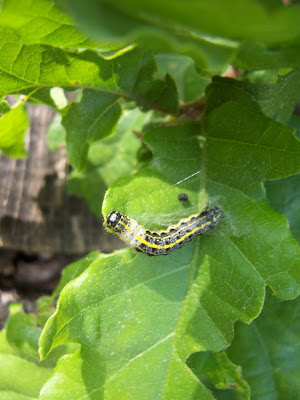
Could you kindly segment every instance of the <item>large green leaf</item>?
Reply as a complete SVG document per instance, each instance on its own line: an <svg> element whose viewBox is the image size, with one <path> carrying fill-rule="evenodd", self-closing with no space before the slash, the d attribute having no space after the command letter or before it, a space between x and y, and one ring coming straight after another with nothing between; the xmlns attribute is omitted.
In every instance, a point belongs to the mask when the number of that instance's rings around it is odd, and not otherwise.
<svg viewBox="0 0 300 400"><path fill-rule="evenodd" d="M292 130L266 117L248 92L236 87L225 79L215 81L208 89L207 109L203 124L195 123L152 129L143 138L154 154L153 162L130 178L120 178L108 190L103 207L104 215L113 210L123 212L150 228L165 226L191 213L202 210L205 204L212 206L218 205L223 211L223 221L215 230L167 256L156 258L126 250L96 261L62 291L56 314L48 321L40 341L40 353L44 357L57 345L68 342L81 343L81 350L60 362L54 376L43 389L43 399L57 399L71 393L75 400L87 395L92 398L173 399L212 398L211 394L186 365L186 360L194 351L218 351L227 347L233 338L233 323L238 320L249 323L260 313L264 301L265 285L269 285L277 296L286 299L295 298L300 292L299 249L288 228L287 221L269 206L262 185L263 179L276 179L296 173L299 169L299 143ZM188 194L189 201L181 204L176 197L182 191Z"/></svg>
<svg viewBox="0 0 300 400"><path fill-rule="evenodd" d="M137 42L159 52L173 52L189 55L195 59L198 66L211 74L222 71L227 64L232 64L251 69L261 69L288 66L300 66L299 47L300 28L298 23L300 12L298 5L291 5L287 7L277 2L266 4L253 0L246 0L242 2L235 0L225 2L221 0L202 1L192 1L187 4L175 0L167 2L155 1L142 3L132 0L122 3L112 0L88 0L83 3L79 0L61 0L57 1L68 9L85 31L100 41L103 46L115 45L120 46Z"/></svg>
<svg viewBox="0 0 300 400"><path fill-rule="evenodd" d="M172 255L154 268L151 259L146 256L143 261L138 256L128 261L129 253L127 249L117 254L97 261L76 280L70 283L62 292L57 316L49 321L41 341L41 354L43 355L52 347L60 343L63 335L66 340L82 343L82 351L61 361L57 368L57 373L42 390L42 399L58 399L67 395L75 400L85 395L95 399L100 397L111 398L157 399L161 396L174 399L189 398L188 394L195 392L202 400L211 398L207 390L201 386L176 355L174 346L182 333L182 328L178 327L178 339L175 333L177 319L181 309L186 289L186 281L190 267L189 262L189 248L179 254ZM60 306L65 310L61 315ZM50 337L55 339L51 345ZM179 261L176 268L175 260Z"/></svg>

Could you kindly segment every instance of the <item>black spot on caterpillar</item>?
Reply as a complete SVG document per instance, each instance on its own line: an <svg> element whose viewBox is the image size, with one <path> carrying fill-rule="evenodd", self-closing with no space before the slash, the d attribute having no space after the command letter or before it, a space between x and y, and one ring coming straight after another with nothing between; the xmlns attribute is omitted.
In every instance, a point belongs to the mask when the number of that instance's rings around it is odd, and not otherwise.
<svg viewBox="0 0 300 400"><path fill-rule="evenodd" d="M161 255L166 255L176 249L180 248L187 242L213 228L219 223L221 216L221 210L218 208L213 208L198 214L194 214L161 231L150 231L141 226L133 219L119 212L113 211L108 214L106 220L106 226L111 229L129 246L134 247L137 251L142 252L150 256Z"/></svg>

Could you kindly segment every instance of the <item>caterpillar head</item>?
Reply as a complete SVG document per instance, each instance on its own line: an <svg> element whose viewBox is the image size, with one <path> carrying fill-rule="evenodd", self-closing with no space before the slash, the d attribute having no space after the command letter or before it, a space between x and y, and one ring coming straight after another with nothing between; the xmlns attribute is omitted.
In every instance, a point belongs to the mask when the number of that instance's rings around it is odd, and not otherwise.
<svg viewBox="0 0 300 400"><path fill-rule="evenodd" d="M121 218L122 215L119 213L115 211L111 211L107 216L106 220L106 224L109 228L114 229L118 223Z"/></svg>

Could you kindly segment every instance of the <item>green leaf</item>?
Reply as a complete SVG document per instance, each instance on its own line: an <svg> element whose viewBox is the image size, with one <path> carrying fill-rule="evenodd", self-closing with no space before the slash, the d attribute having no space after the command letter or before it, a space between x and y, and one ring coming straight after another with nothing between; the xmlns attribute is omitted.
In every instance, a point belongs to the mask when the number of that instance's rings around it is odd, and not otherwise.
<svg viewBox="0 0 300 400"><path fill-rule="evenodd" d="M54 1L42 0L37 1L33 0L3 0L1 5L0 26L11 27L26 44L35 44L40 43L54 46L76 48L95 47L96 44L87 39L78 29L74 24L69 17L57 8Z"/></svg>
<svg viewBox="0 0 300 400"><path fill-rule="evenodd" d="M29 399L38 398L40 389L43 385L50 377L52 373L52 369L40 368L35 364L21 358L8 354L0 354L0 359L1 365L6 367L0 369L0 383L1 387L0 394L0 399Z"/></svg>
<svg viewBox="0 0 300 400"><path fill-rule="evenodd" d="M48 145L51 151L54 151L60 147L61 145L65 143L66 139L66 131L64 127L62 126L61 122L62 118L60 114L56 114L52 121L50 126L48 130Z"/></svg>
<svg viewBox="0 0 300 400"><path fill-rule="evenodd" d="M216 229L165 257L149 257L127 249L96 261L76 279L66 285L59 300L57 312L49 320L43 332L40 343L40 352L43 358L57 345L69 342L81 343L81 351L63 360L57 367L55 375L44 388L42 399L58 398L58 388L62 388L75 399L93 395L105 398L158 399L211 399L212 395L186 365L186 360L192 353L202 351L218 351L227 347L233 338L233 324L238 320L249 323L260 313L264 301L265 285L269 285L277 296L287 299L296 297L300 292L299 249L289 230L286 219L273 211L266 199L262 184L262 180L279 178L298 172L300 144L290 129L266 117L248 92L234 86L229 90L230 80L215 80L208 90L207 109L203 124L189 123L149 130L143 138L153 153L153 162L130 178L120 178L108 190L103 207L104 215L113 210L123 212L150 229L169 225L192 213L201 211L206 203L209 207L217 205L223 210L223 221ZM176 196L181 192L188 193L189 201L183 205ZM71 386L75 379L76 387Z"/></svg>
<svg viewBox="0 0 300 400"><path fill-rule="evenodd" d="M26 156L26 152L24 148L24 137L29 124L27 113L23 105L21 104L13 108L4 114L0 119L0 149L5 155L16 158L22 158Z"/></svg>
<svg viewBox="0 0 300 400"><path fill-rule="evenodd" d="M102 200L109 185L120 176L130 175L136 166L136 155L141 142L135 135L134 131L139 132L151 117L151 113L143 113L137 109L128 111L124 111L119 121L114 135L103 139L92 144L89 149L87 167L80 171L73 171L69 177L68 186L69 193L80 195L85 198L93 212L97 215L101 215L101 210Z"/></svg>
<svg viewBox="0 0 300 400"><path fill-rule="evenodd" d="M35 350L35 361L32 356L34 351L33 346L36 350L39 334L36 338L36 332L32 325L30 317L25 316L24 322L16 321L16 314L11 317L8 321L9 325L9 333L5 330L1 331L0 336L0 400L12 399L21 400L37 399L41 388L53 373L53 369L44 365L38 365L38 355ZM17 348L21 345L21 351ZM33 336L30 334L34 331Z"/></svg>
<svg viewBox="0 0 300 400"><path fill-rule="evenodd" d="M37 299L36 304L37 313L36 318L36 322L38 326L43 327L44 327L46 323L49 318L55 311L54 297L53 295L51 296L43 296Z"/></svg>
<svg viewBox="0 0 300 400"><path fill-rule="evenodd" d="M209 3L202 1L192 3L189 7L184 4L173 1L169 2L167 6L157 0L150 3L145 3L141 4L136 0L129 0L123 6L114 0L104 2L111 5L111 9L130 14L136 19L142 19L154 22L155 14L161 17L161 24L168 22L182 27L187 26L199 32L204 32L207 34L235 39L261 40L263 38L266 43L275 44L293 40L299 36L300 30L298 24L299 8L295 7L286 8L282 5L276 9L266 10L263 5L252 0L245 0L241 6L237 0L229 0L226 5L220 0L214 0ZM291 23L297 30L292 32L286 28L291 28ZM231 21L231 24L226 24L226 21ZM257 24L253 25L255 19Z"/></svg>
<svg viewBox="0 0 300 400"><path fill-rule="evenodd" d="M244 375L251 384L253 399L263 399L294 398L293 394L297 397L300 392L297 384L299 378L297 362L299 357L293 349L297 349L298 325L293 323L295 314L298 308L299 300L287 303L278 301L268 291L267 296L262 314L248 327L237 323L236 333L233 343L228 351L235 362L243 366ZM299 203L297 194L299 175L271 182L265 182L268 198L274 208L288 218L293 235L299 240L298 227ZM220 354L206 353L196 353L190 357L188 364L198 376L207 375L215 386L220 388L223 369L222 364L207 371L206 362L207 358L210 366ZM226 399L241 399L232 392L214 391L216 398L222 400L227 393ZM229 377L229 382L235 378L235 371L228 369ZM293 374L296 378L296 384L289 380ZM270 345L270 336L274 342L274 346ZM293 333L286 336L286 332ZM286 316L283 321L282 315ZM287 387L291 389L286 392ZM291 328L287 328L290 324Z"/></svg>
<svg viewBox="0 0 300 400"><path fill-rule="evenodd" d="M262 109L267 115L276 119L282 122L288 122L289 125L295 128L299 128L300 124L296 116L290 117L300 96L300 75L299 68L287 74L279 76L276 84L262 85L250 85L242 82L238 83L252 94L259 103ZM300 242L300 205L299 201L300 191L300 174L275 181L265 182L265 186L268 199L274 209L285 216L289 221L290 228L295 238ZM299 131L298 138L300 137Z"/></svg>
<svg viewBox="0 0 300 400"><path fill-rule="evenodd" d="M34 91L35 96L39 90L44 90L53 87L61 87L68 90L81 89L88 89L100 94L108 94L134 101L143 108L153 108L166 113L176 113L178 108L177 92L173 81L168 75L162 80L153 78L156 71L156 65L153 57L149 53L139 49L128 49L117 57L107 60L100 56L94 51L88 51L76 52L43 45L25 45L13 31L5 27L0 29L0 76L1 90L0 95L7 95L13 93L30 93Z"/></svg>
<svg viewBox="0 0 300 400"><path fill-rule="evenodd" d="M276 84L252 84L241 81L235 81L235 85L247 90L255 99L259 104L262 110L266 115L275 119L279 122L286 123L288 122L300 97L300 69L296 69L284 75L279 75Z"/></svg>
<svg viewBox="0 0 300 400"><path fill-rule="evenodd" d="M121 114L121 109L118 103L119 96L108 93L98 93L92 90L84 90L80 103L73 103L63 118L62 123L67 133L67 148L68 158L71 164L78 169L82 169L85 165L88 152L91 143L111 134Z"/></svg>
<svg viewBox="0 0 300 400"><path fill-rule="evenodd" d="M251 388L251 399L256 400L269 399L298 399L300 392L300 367L299 362L300 358L299 339L299 319L300 303L299 298L293 301L281 301L277 299L268 291L263 311L257 320L253 321L250 326L239 323L236 326L236 334L233 342L227 352L231 359L242 366L244 376Z"/></svg>
<svg viewBox="0 0 300 400"><path fill-rule="evenodd" d="M140 106L146 109L153 108L165 113L177 114L178 106L178 101L175 83L169 75L162 79L155 79L156 65L152 55L139 49L128 51L118 57L107 60L99 56L96 52L86 51L77 53L41 45L25 45L13 32L3 27L0 31L0 95L6 95L10 93L30 93L31 98L52 105L54 103L50 95L50 87L60 87L71 91L77 88L85 89L80 102L74 102L61 112L64 116L62 122L67 132L67 149L69 161L74 168L81 169L85 166L88 150L91 143L111 134L120 116L121 111L119 103L121 99L134 101Z"/></svg>
<svg viewBox="0 0 300 400"><path fill-rule="evenodd" d="M10 347L10 348L7 352L34 363L43 368L53 367L56 365L57 361L62 355L72 352L77 347L72 345L58 347L46 360L40 360L38 352L38 342L42 331L41 327L37 325L38 317L33 314L26 314L21 310L20 310L10 315L6 323L5 330L6 340Z"/></svg>
<svg viewBox="0 0 300 400"><path fill-rule="evenodd" d="M288 122L288 124L287 125L296 130L296 134L299 139L300 139L300 116L293 114Z"/></svg>
<svg viewBox="0 0 300 400"><path fill-rule="evenodd" d="M1 99L0 106L0 115L2 115L6 113L11 110L11 108L6 100Z"/></svg>
<svg viewBox="0 0 300 400"><path fill-rule="evenodd" d="M207 77L202 77L196 70L194 61L188 57L175 54L159 54L155 56L158 67L157 76L162 79L168 72L175 81L177 88L180 100L185 103L193 102L203 95L205 88L210 81Z"/></svg>
<svg viewBox="0 0 300 400"><path fill-rule="evenodd" d="M76 350L77 345L64 345L54 350L46 360L40 361L38 353L38 343L41 332L41 328L37 324L38 317L32 314L26 314L21 310L20 305L11 304L10 309L11 314L7 321L4 329L0 333L0 400L27 400L38 399L41 388L52 375L54 371L54 367L61 356L66 355Z"/></svg>
<svg viewBox="0 0 300 400"><path fill-rule="evenodd" d="M187 363L198 378L204 381L209 380L207 386L213 391L212 384L217 388L220 389L231 389L238 393L244 399L250 399L250 389L248 384L242 376L242 372L240 367L232 363L225 352L213 353L203 352L201 353L195 353L189 358Z"/></svg>
<svg viewBox="0 0 300 400"><path fill-rule="evenodd" d="M299 200L300 196L300 173L298 175L279 180L269 182L265 182L265 186L267 194L268 199L273 208L278 212L284 215L288 219L290 228L296 240L300 243L300 204Z"/></svg>
<svg viewBox="0 0 300 400"><path fill-rule="evenodd" d="M18 312L10 316L7 322L6 327L6 337L10 345L15 348L18 349L19 353L29 360L34 362L38 362L38 341L41 333L41 329L36 326L35 316L31 314L26 314L22 312ZM22 332L22 335L19 333Z"/></svg>
<svg viewBox="0 0 300 400"><path fill-rule="evenodd" d="M275 181L264 182L268 199L273 208L278 212L284 215L288 219L290 228L296 240L300 243L300 204L299 200L300 196L300 174ZM289 125L296 129L297 137L300 138L300 118L293 115L289 122Z"/></svg>
<svg viewBox="0 0 300 400"><path fill-rule="evenodd" d="M62 290L56 315L50 319L41 338L41 355L43 356L54 346L65 340L83 343L81 352L64 360L58 365L56 375L48 383L44 389L42 399L59 399L57 389L61 388L59 393L61 397L68 393L74 400L85 395L106 396L103 398L123 398L150 399L159 398L162 389L166 398L181 399L183 395L194 392L202 399L212 399L207 390L197 383L196 379L173 353L176 342L174 331L174 324L180 311L185 293L188 273L189 251L181 252L179 256L171 255L171 263L167 258L154 269L151 259L144 256L142 269L140 257L128 258L132 253L126 249L114 255L106 257L94 262L78 279L73 281ZM176 268L173 262L179 257L179 262ZM73 390L71 380L77 382ZM152 382L146 389L144 382Z"/></svg>
<svg viewBox="0 0 300 400"><path fill-rule="evenodd" d="M212 74L221 72L229 64L240 66L247 69L262 69L280 67L300 67L299 44L299 7L293 4L267 7L263 4L254 0L245 0L242 5L238 0L230 0L225 3L221 0L191 2L187 5L176 1L164 3L156 1L141 4L135 0L131 0L121 4L115 1L88 0L84 2L66 0L61 2L76 19L83 29L102 43L102 47L113 44L117 47L136 42L157 52L181 53L193 57L198 67Z"/></svg>
<svg viewBox="0 0 300 400"><path fill-rule="evenodd" d="M64 268L62 272L62 276L58 286L57 287L53 294L53 296L58 296L67 283L68 283L83 273L94 261L103 256L101 253L96 252L92 252L88 254L88 255L81 259L70 264L65 268Z"/></svg>

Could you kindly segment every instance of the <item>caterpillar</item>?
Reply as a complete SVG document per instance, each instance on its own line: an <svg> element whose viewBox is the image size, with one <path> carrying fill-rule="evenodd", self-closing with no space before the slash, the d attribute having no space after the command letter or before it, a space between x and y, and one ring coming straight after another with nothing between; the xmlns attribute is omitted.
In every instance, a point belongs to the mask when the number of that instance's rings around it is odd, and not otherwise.
<svg viewBox="0 0 300 400"><path fill-rule="evenodd" d="M134 247L138 252L142 252L150 256L165 255L169 254L174 250L182 247L187 242L213 228L218 224L221 217L221 210L216 207L198 214L194 214L184 219L182 219L176 224L170 226L164 230L158 231L150 231L141 226L133 219L123 214L116 211L110 212L107 216L105 225L113 230L115 234L129 246Z"/></svg>

